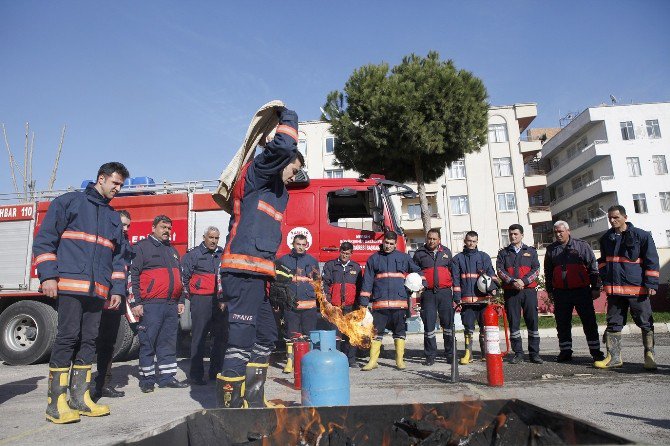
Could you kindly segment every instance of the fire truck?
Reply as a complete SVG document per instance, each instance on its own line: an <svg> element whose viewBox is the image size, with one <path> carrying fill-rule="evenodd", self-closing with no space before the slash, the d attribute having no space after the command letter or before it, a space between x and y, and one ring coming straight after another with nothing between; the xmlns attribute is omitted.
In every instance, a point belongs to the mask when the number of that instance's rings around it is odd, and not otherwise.
<svg viewBox="0 0 670 446"><path fill-rule="evenodd" d="M350 241L355 249L353 259L363 265L371 254L378 250L384 230L395 230L399 235L397 249L405 251L405 241L391 197L396 193L411 198L415 193L407 186L380 178L356 179L310 179L302 172L297 181L289 186L289 202L282 225L283 241L277 254L281 256L290 251L293 238L296 234L306 235L308 242L308 250L321 264L338 256L340 243ZM21 365L43 362L48 359L56 333L57 322L56 301L41 294L32 255L32 244L52 199L60 193L39 194L36 202L0 205L0 359L10 364ZM130 178L119 195L111 203L116 210L126 209L131 215L132 221L128 238L132 244L152 233L152 219L160 213L169 216L173 222L172 244L182 254L202 241L202 235L208 226L220 227L223 242L227 233L229 215L216 204L210 195L217 185L217 181L193 181L177 183L156 183L148 177ZM123 317L114 353L114 360L130 359L137 354L139 344L128 321ZM190 330L190 311L185 311L180 320L182 330Z"/></svg>

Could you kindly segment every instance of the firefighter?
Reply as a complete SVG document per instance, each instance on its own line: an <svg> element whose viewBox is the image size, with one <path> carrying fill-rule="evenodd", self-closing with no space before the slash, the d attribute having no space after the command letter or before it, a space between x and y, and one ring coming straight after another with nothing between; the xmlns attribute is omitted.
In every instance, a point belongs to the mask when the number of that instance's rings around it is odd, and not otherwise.
<svg viewBox="0 0 670 446"><path fill-rule="evenodd" d="M417 266L409 255L396 250L397 234L390 230L385 232L383 242L380 250L369 257L367 261L360 294L360 301L361 307L371 305L372 309L373 322L377 335L371 344L369 361L361 370L368 371L378 367L377 363L380 353L384 332L387 327L392 330L394 340L396 365L399 370L405 369L404 356L406 332L406 319L408 306L408 295L404 284L406 275L413 272L420 273L421 269Z"/></svg>
<svg viewBox="0 0 670 446"><path fill-rule="evenodd" d="M154 217L151 234L134 245L135 256L131 264L130 273L134 300L131 304L133 314L141 319L138 326L138 335L140 344L139 357L139 386L143 393L153 392L157 380L159 387L182 388L189 385L174 378L177 371L176 349L179 324L179 316L184 310L182 299L182 285L178 251L170 244L172 227L172 220L163 214ZM158 379L156 379L156 369L158 369Z"/></svg>
<svg viewBox="0 0 670 446"><path fill-rule="evenodd" d="M203 242L186 253L181 260L181 268L184 298L189 299L192 325L191 330L191 354L189 375L191 384L200 385L205 385L203 359L205 352L207 334L211 332L212 338L208 376L210 380L215 380L221 366L226 334L225 313L219 309L217 297L218 289L218 276L223 248L219 246L220 232L218 228L211 226L205 229L203 236Z"/></svg>
<svg viewBox="0 0 670 446"><path fill-rule="evenodd" d="M416 251L413 258L414 262L422 269L421 275L427 285L421 296L421 307L420 314L424 327L424 353L426 358L423 364L431 367L435 362L435 358L437 354L436 329L436 324L438 317L443 331L443 339L447 361L451 362L453 343L452 325L454 314L452 288L453 281L451 271L452 254L448 247L441 244L441 238L439 229L430 229L427 234L425 244Z"/></svg>
<svg viewBox="0 0 670 446"><path fill-rule="evenodd" d="M123 259L123 233L119 215L108 203L118 193L129 173L122 163L111 162L102 165L98 171L95 183L89 183L85 191L67 193L56 198L51 203L34 241L33 252L42 291L49 298L57 299L58 313L58 324L49 364L48 399L46 419L58 425L80 421L80 415L94 417L109 415L109 406L95 404L90 397L89 388L93 361L103 305L109 298L109 309L117 309L125 295L126 275ZM77 342L80 348L75 352ZM70 394L68 400L68 381Z"/></svg>
<svg viewBox="0 0 670 446"><path fill-rule="evenodd" d="M125 396L125 392L117 390L111 384L112 372L112 360L115 346L122 317L125 315L125 300L124 298L118 308L114 309L110 309L106 303L101 316L99 334L96 342L97 362L97 374L95 380L95 387L91 396L92 399L97 402L101 397L116 398ZM128 211L120 209L119 214L123 231L123 248L122 246L123 257L126 273L131 263L133 255L133 251L128 239L128 231L131 224L131 217Z"/></svg>
<svg viewBox="0 0 670 446"><path fill-rule="evenodd" d="M278 265L291 272L293 282L291 287L296 299L296 308L292 310L284 309L283 316L286 327L286 337L287 361L282 373L293 373L293 345L294 339L309 335L310 331L316 330L318 316L316 296L311 281L319 275L318 261L312 256L306 253L308 246L307 236L298 233L293 239L291 252L276 260Z"/></svg>
<svg viewBox="0 0 670 446"><path fill-rule="evenodd" d="M489 276L495 282L499 281L495 274L490 256L486 253L478 250L478 232L470 231L465 234L463 251L455 256L452 264L454 301L461 304L461 318L464 326L465 348L464 356L459 361L461 365L466 365L473 361L472 344L476 321L479 327L479 342L482 359L485 359L485 345L482 312L486 307L489 301L491 292L479 290L477 284L479 278L483 275Z"/></svg>
<svg viewBox="0 0 670 446"><path fill-rule="evenodd" d="M298 118L295 112L282 107L279 112L280 120L273 137L264 143L264 150L251 161L244 166L233 189L233 213L231 217L228 237L222 258L221 271L222 292L220 306L228 309L229 337L221 372L217 378L217 398L219 407L261 407L265 405L264 392L269 356L274 349L277 338L277 327L272 308L266 293L267 282L275 276L275 261L276 252L282 240L281 223L288 201L286 185L292 182L304 163L304 157L297 151L298 131Z"/></svg>
<svg viewBox="0 0 670 446"><path fill-rule="evenodd" d="M654 329L650 298L655 295L658 289L660 273L659 266L659 257L651 234L628 223L625 207L618 205L608 208L608 218L611 228L600 239L601 256L598 260L598 267L604 290L607 295L607 326L604 338L607 348L607 355L604 360L595 362L595 367L600 368L622 367L623 363L621 352L621 331L625 325L629 307L633 319L637 326L641 328L644 351L644 370L657 370L654 355Z"/></svg>
<svg viewBox="0 0 670 446"><path fill-rule="evenodd" d="M344 242L340 245L338 258L326 262L323 268L322 280L327 296L328 301L333 305L341 308L343 314L347 314L356 309L362 280L362 271L360 265L356 262L351 260L353 249L353 244L349 242ZM342 348L342 352L347 355L349 366L353 368L357 367L356 358L356 354L357 350L356 346L350 344L347 337L338 331L337 335L343 337Z"/></svg>
<svg viewBox="0 0 670 446"><path fill-rule="evenodd" d="M546 284L546 290L554 303L554 312L556 321L560 352L556 358L557 362L568 362L572 360L572 314L575 308L582 322L590 353L595 361L602 361L604 356L601 350L593 301L600 296L600 281L595 256L591 248L585 241L571 237L568 222L558 220L553 226L556 240L547 247L544 262L544 270L547 277Z"/></svg>
<svg viewBox="0 0 670 446"><path fill-rule="evenodd" d="M528 346L530 361L539 364L544 363L539 354L539 347L540 341L538 327L537 293L536 289L540 266L538 256L535 248L523 244L523 227L518 224L512 224L508 230L509 238L511 242L509 246L498 251L496 266L497 273L502 282L504 291L505 307L510 326L511 345L515 354L510 363L517 364L523 361L524 357L520 328L521 312L523 316L528 332Z"/></svg>

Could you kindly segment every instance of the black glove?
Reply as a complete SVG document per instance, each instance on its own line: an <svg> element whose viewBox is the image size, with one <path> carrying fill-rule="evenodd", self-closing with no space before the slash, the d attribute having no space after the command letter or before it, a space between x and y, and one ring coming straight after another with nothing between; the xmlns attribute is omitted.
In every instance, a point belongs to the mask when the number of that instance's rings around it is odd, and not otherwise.
<svg viewBox="0 0 670 446"><path fill-rule="evenodd" d="M293 289L293 271L284 265L277 263L275 280L270 284L269 298L270 302L273 307L278 307L284 310L294 310L297 306L297 297Z"/></svg>

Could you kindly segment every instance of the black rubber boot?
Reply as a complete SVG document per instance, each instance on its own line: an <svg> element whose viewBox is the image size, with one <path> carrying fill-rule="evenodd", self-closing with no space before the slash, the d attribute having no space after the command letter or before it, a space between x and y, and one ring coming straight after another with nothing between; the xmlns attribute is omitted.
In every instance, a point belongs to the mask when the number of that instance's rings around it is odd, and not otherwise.
<svg viewBox="0 0 670 446"><path fill-rule="evenodd" d="M657 365L655 361L654 352L654 332L650 330L651 331L643 331L642 333L644 349L644 369L652 371L657 369Z"/></svg>
<svg viewBox="0 0 670 446"><path fill-rule="evenodd" d="M594 362L594 367L603 369L621 367L623 365L621 353L621 332L612 332L606 331L604 335L605 341L607 348L607 354L603 360Z"/></svg>
<svg viewBox="0 0 670 446"><path fill-rule="evenodd" d="M54 368L50 367L48 381L48 405L46 411L46 419L56 424L63 424L79 422L80 418L78 411L70 408L67 401L68 380L70 368Z"/></svg>
<svg viewBox="0 0 670 446"><path fill-rule="evenodd" d="M248 363L246 368L245 387L245 394L244 398L248 406L252 408L267 407L264 395L264 387L267 375L268 364L254 363Z"/></svg>
<svg viewBox="0 0 670 446"><path fill-rule="evenodd" d="M485 336L482 332L481 334L480 332L479 337L480 350L481 356L481 360L484 361L486 360L486 345Z"/></svg>
<svg viewBox="0 0 670 446"><path fill-rule="evenodd" d="M222 408L242 408L246 407L246 403L244 399L244 388L245 378L244 376L234 377L225 377L218 373L216 386L217 392L217 407Z"/></svg>
<svg viewBox="0 0 670 446"><path fill-rule="evenodd" d="M69 406L73 409L78 410L81 416L97 417L110 415L110 410L109 406L96 404L90 397L91 369L92 365L73 365L70 382L70 397Z"/></svg>

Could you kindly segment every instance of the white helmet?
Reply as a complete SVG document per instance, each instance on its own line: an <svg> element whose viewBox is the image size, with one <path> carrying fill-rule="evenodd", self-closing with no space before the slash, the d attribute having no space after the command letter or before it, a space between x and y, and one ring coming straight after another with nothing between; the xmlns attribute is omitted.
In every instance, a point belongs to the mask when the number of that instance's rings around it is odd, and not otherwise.
<svg viewBox="0 0 670 446"><path fill-rule="evenodd" d="M492 291L497 289L497 286L490 276L485 274L480 274L477 280L476 285L478 290L483 294L490 294Z"/></svg>
<svg viewBox="0 0 670 446"><path fill-rule="evenodd" d="M412 292L420 291L423 287L422 280L421 276L417 273L411 273L406 276L405 282L404 286Z"/></svg>

